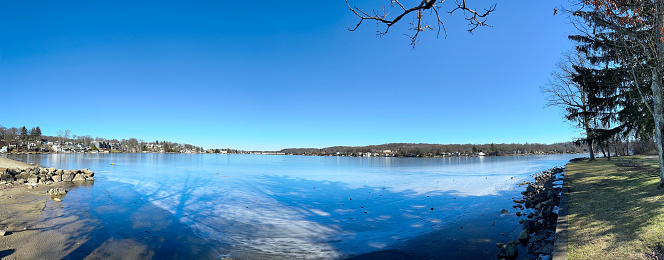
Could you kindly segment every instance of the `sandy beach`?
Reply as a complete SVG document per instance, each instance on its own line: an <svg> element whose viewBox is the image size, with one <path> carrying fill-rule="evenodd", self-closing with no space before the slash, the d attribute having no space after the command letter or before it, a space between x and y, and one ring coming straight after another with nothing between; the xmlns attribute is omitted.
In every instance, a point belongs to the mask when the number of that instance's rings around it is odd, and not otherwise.
<svg viewBox="0 0 664 260"><path fill-rule="evenodd" d="M52 216L44 219L43 213L47 204L58 203L49 199L48 190L53 188L68 186L63 183L48 185L30 185L20 184L0 186L0 229L5 231L4 236L0 237L0 258L5 259L59 259L65 257L70 251L74 250L76 246L65 246L69 238L67 234L53 228L57 225L71 229L81 228L81 225L71 220L62 220ZM9 159L0 157L0 171L4 171L4 168L13 168L28 169L36 166Z"/></svg>
<svg viewBox="0 0 664 260"><path fill-rule="evenodd" d="M48 195L48 190L61 187L68 190L76 185L62 182L48 185L43 184L35 185L17 184L0 186L0 230L0 234L5 233L0 238L0 259L63 259L76 250L87 239L80 234L90 234L89 226L95 220L88 218L83 218L71 216L63 217L63 208ZM9 159L0 157L0 171L4 171L4 168L13 168L28 169L36 166Z"/></svg>

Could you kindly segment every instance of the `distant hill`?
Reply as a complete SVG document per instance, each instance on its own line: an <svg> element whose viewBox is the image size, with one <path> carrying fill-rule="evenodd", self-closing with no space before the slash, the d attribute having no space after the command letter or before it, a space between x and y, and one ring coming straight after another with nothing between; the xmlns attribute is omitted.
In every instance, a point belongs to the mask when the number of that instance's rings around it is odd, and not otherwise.
<svg viewBox="0 0 664 260"><path fill-rule="evenodd" d="M517 155L551 154L574 153L580 153L585 152L583 148L575 145L571 142L563 142L565 143L543 144L534 143L518 144L438 144L414 143L393 143L377 145L361 146L336 146L324 148L289 148L279 151L287 154L302 155L334 155L357 156L384 156L407 157L427 157L450 156L476 156L481 155L494 156Z"/></svg>

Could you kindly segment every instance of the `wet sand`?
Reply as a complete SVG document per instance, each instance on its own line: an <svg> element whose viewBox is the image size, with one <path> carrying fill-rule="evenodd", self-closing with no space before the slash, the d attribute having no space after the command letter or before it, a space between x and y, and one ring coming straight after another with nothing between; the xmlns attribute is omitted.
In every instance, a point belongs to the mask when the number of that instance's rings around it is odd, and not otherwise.
<svg viewBox="0 0 664 260"><path fill-rule="evenodd" d="M76 248L76 244L70 245L67 241L70 237L69 232L84 228L84 223L63 219L52 216L44 218L43 211L48 206L53 206L56 202L49 199L48 190L54 188L72 186L63 183L48 185L27 185L23 184L5 185L0 186L0 229L5 231L5 235L0 237L0 258L5 259L61 259L65 257ZM36 166L9 159L0 157L0 172L6 168L13 168L28 169Z"/></svg>

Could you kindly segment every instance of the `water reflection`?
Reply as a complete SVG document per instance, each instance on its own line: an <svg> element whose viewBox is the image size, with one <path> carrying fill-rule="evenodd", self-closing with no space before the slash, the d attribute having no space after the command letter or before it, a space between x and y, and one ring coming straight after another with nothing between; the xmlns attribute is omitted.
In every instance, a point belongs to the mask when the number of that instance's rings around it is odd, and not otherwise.
<svg viewBox="0 0 664 260"><path fill-rule="evenodd" d="M53 155L23 155L20 159L56 168L90 168L96 172L96 185L90 188L97 193L106 193L124 201L136 200L168 212L174 220L189 227L202 237L214 241L220 252L228 252L233 258L339 258L378 251L403 252L408 248L443 253L440 247L418 247L422 237L435 236L437 240L474 241L479 245L500 238L500 233L510 233L515 217L501 217L495 212L512 206L510 197L518 196L516 185L530 174L555 166L561 166L574 155L502 157L422 158L382 158L228 155L144 154L57 154ZM113 226L140 229L147 224L157 230L172 228L165 218L148 223L151 209L107 205L98 201L95 213ZM112 183L124 183L132 189L132 195L115 194ZM138 221L126 222L114 212L122 212ZM490 222L510 223L499 227L488 226ZM499 229L503 232L487 234L488 229ZM131 237L138 234L129 233L122 236ZM473 224L462 224L470 219Z"/></svg>

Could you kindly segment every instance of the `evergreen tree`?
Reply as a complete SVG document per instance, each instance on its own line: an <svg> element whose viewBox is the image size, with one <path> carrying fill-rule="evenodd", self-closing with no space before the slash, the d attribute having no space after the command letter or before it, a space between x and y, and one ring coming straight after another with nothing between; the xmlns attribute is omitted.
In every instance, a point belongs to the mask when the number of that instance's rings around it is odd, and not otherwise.
<svg viewBox="0 0 664 260"><path fill-rule="evenodd" d="M589 90L596 94L591 101L601 113L598 118L604 125L612 121L615 125L598 129L596 135L602 138L613 136L620 132L624 135L634 131L639 135L654 135L658 152L660 165L664 165L664 95L664 40L664 1L660 0L653 1L601 0L585 0L584 2L593 6L591 11L575 11L574 15L581 18L582 24L576 28L583 28L582 35L570 37L580 43L579 50L590 54L593 64L603 64L592 71L598 77L598 84ZM664 167L660 167L660 186L664 186Z"/></svg>
<svg viewBox="0 0 664 260"><path fill-rule="evenodd" d="M28 131L26 127L24 126L22 126L20 130L20 134L21 138L22 139L26 140L28 135Z"/></svg>

